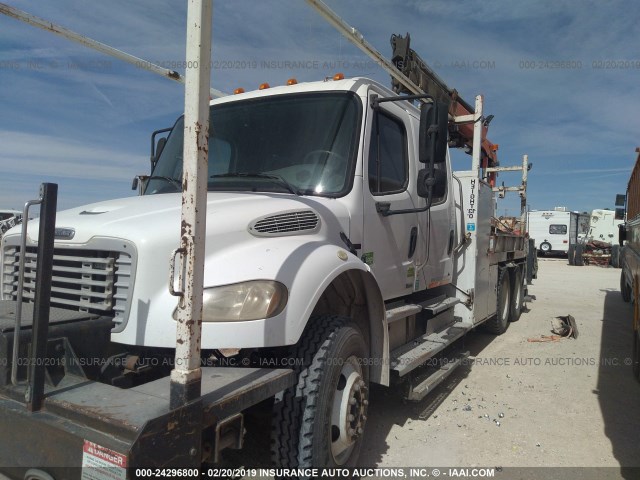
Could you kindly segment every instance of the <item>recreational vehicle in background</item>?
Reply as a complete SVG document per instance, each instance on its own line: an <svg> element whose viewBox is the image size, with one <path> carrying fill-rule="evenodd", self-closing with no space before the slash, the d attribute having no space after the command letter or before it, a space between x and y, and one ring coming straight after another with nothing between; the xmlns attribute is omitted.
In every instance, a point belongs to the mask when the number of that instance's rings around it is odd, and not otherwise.
<svg viewBox="0 0 640 480"><path fill-rule="evenodd" d="M534 243L536 248L540 254L557 253L568 253L570 246L577 244L578 232L578 213L567 211L565 207L557 207L553 210L533 211L528 212L528 230L530 238L534 239Z"/></svg>
<svg viewBox="0 0 640 480"><path fill-rule="evenodd" d="M589 231L587 237L587 241L590 241L594 240L611 244L617 243L619 226L624 223L624 219L616 219L615 210L601 209L592 210L589 226Z"/></svg>

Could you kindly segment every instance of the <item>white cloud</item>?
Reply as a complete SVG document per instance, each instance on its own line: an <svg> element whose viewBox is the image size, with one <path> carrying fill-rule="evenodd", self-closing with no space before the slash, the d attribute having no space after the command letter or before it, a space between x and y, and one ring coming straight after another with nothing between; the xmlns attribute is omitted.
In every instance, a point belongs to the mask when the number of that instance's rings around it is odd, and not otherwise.
<svg viewBox="0 0 640 480"><path fill-rule="evenodd" d="M133 177L135 170L136 160L131 154L114 149L110 150L79 142L77 139L52 137L47 135L32 134L2 130L0 134L0 144L2 148L0 154L0 169L3 179L3 183L10 180L13 175L59 176L87 180L114 181L122 182Z"/></svg>
<svg viewBox="0 0 640 480"><path fill-rule="evenodd" d="M596 69L594 60L637 60L639 6L626 2L544 0L539 2L414 0L330 0L329 5L364 34L385 56L390 54L389 38L392 33L412 33L412 46L428 62L441 64L438 73L469 100L477 93L484 93L488 112L496 115L489 137L500 145L503 164L517 163L524 152L535 165L530 178L531 202L555 196L589 202L578 185L546 192L547 179L559 173L565 181L569 171L585 177L591 169L613 175L611 183L595 185L591 196L609 196L634 158L640 121L637 115L640 90L636 74L640 69ZM37 177L55 173L76 200L83 200L86 177L112 184L117 192L122 182L145 170L149 131L170 125L182 108L182 87L70 42L7 18L0 16L0 61L44 61L45 69L0 70L1 141L0 172ZM348 62L352 67L343 70L346 75L367 75L388 86L388 75L379 69L353 68L355 62L367 59L303 2L238 0L234 2L214 2L213 61L311 60ZM13 0L15 6L156 63L184 59L185 2L116 0L88 5L82 0L43 2ZM239 64L237 68L217 68L212 71L212 85L227 92L238 86L250 89L265 81L280 85L293 75L300 81L316 80L336 72L331 68L297 69L268 69ZM537 61L581 61L580 69L538 68ZM493 60L495 68L467 69L456 66L451 61ZM0 178L0 196L19 187L3 174ZM91 68L87 61L108 60L110 68ZM522 61L535 61L536 69L523 68ZM85 67L68 69L69 62ZM53 69L48 62L62 65Z"/></svg>

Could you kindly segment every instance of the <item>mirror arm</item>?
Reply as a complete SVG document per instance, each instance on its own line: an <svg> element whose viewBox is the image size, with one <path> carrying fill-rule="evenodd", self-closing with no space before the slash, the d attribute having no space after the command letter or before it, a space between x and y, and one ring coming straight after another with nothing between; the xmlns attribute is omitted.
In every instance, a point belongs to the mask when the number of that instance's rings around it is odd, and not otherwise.
<svg viewBox="0 0 640 480"><path fill-rule="evenodd" d="M406 95L402 96L388 97L380 98L380 96L376 94L371 96L371 102L370 104L372 109L376 110L379 108L379 104L385 102L409 101L418 100L430 100L433 102L436 100L432 96L427 94L417 95Z"/></svg>

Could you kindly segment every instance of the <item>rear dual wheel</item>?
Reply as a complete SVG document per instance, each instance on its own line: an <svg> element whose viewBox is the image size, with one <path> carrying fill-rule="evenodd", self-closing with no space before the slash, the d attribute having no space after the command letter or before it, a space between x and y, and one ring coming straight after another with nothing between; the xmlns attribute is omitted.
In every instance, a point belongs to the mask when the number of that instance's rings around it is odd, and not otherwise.
<svg viewBox="0 0 640 480"><path fill-rule="evenodd" d="M510 270L511 290L511 305L509 311L509 321L514 322L519 320L522 310L524 302L524 286L523 281L524 277L522 268L519 266Z"/></svg>
<svg viewBox="0 0 640 480"><path fill-rule="evenodd" d="M520 319L524 303L524 295L523 270L521 266L517 266L512 268L499 267L498 276L496 313L494 317L485 322L484 326L485 330L496 335L500 335L506 331L510 321L514 322Z"/></svg>
<svg viewBox="0 0 640 480"><path fill-rule="evenodd" d="M484 328L489 332L496 335L500 335L505 332L508 326L509 318L509 314L511 306L511 285L509 271L507 268L498 267L497 297L496 314L484 323Z"/></svg>

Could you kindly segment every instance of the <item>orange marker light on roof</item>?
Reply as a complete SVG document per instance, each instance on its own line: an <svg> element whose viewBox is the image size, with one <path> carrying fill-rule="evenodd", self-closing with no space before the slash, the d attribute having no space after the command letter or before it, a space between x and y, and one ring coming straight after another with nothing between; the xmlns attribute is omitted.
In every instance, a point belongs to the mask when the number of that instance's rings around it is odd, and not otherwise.
<svg viewBox="0 0 640 480"><path fill-rule="evenodd" d="M342 73L336 73L333 77L334 82L335 81L342 80L344 79L344 74Z"/></svg>
<svg viewBox="0 0 640 480"><path fill-rule="evenodd" d="M244 88L238 87L240 88L236 88L233 93L236 94L238 94L245 93L245 92Z"/></svg>
<svg viewBox="0 0 640 480"><path fill-rule="evenodd" d="M270 88L270 86L269 84L265 82L265 83L260 84L259 89L260 90L262 90Z"/></svg>
<svg viewBox="0 0 640 480"><path fill-rule="evenodd" d="M296 85L298 83L296 79L295 78L291 78L287 80L287 85L291 86L292 85Z"/></svg>
<svg viewBox="0 0 640 480"><path fill-rule="evenodd" d="M499 145L498 144L494 144L492 150L493 148L494 153L496 151L498 151L499 147Z"/></svg>

